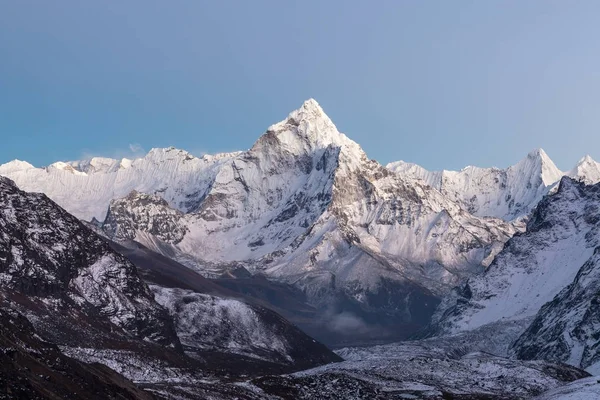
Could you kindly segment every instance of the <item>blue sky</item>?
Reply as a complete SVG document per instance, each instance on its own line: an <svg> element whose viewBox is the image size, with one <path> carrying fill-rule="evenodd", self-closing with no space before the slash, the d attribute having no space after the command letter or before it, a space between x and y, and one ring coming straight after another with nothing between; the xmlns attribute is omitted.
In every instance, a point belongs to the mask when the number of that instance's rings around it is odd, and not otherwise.
<svg viewBox="0 0 600 400"><path fill-rule="evenodd" d="M18 1L0 1L0 163L17 158L41 165L93 155L134 156L155 147L176 146L198 154L249 148L263 131L313 96L341 130L363 146L369 156L383 163L399 159L416 162L430 169L457 169L467 165L508 166L534 148L543 147L561 169L571 168L585 153L600 160L600 1L372 1L203 1Z"/></svg>

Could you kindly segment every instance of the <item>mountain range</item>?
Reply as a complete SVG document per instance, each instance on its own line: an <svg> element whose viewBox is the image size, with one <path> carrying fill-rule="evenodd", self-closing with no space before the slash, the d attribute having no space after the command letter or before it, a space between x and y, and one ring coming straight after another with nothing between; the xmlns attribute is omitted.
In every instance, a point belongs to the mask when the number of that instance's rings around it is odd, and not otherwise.
<svg viewBox="0 0 600 400"><path fill-rule="evenodd" d="M589 155L582 158L573 169L565 172L559 170L543 149L536 149L516 164L505 169L495 168L482 168L471 166L466 167L460 171L429 171L415 164L399 161L388 164L388 168L400 174L420 180L435 188L458 203L465 209L475 215L482 217L486 216L499 218L509 221L527 217L543 197L554 189L562 177L566 176L591 184L600 182L600 163L594 161Z"/></svg>
<svg viewBox="0 0 600 400"><path fill-rule="evenodd" d="M244 269L251 274L292 285L304 293L309 304L323 310L321 318L330 320L326 331L345 331L346 322L365 332L373 325L380 332L402 332L393 335L403 339L428 322L440 298L471 275L483 272L510 237L523 229L524 221L544 195L553 191L564 174L591 183L600 179L600 165L587 156L571 172L561 173L543 150L535 150L517 164L506 169L468 167L459 172L448 171L430 172L414 164L396 162L385 167L368 158L359 145L340 132L312 98L282 121L268 128L249 151L196 157L175 148L153 149L144 157L136 160L95 158L86 161L58 162L41 169L17 160L0 166L0 173L14 180L22 189L43 192L75 216L86 221L96 221L109 238L116 241L133 240L158 253L173 259L212 279Z"/></svg>
<svg viewBox="0 0 600 400"><path fill-rule="evenodd" d="M597 304L600 204L600 164L586 156L570 171L560 171L541 148L507 169L467 167L460 171L429 171L415 164L400 161L384 166L368 158L360 146L338 130L316 101L312 99L266 130L249 150L197 157L176 148L156 149L136 160L99 158L55 163L41 169L19 160L0 165L0 259L3 304L0 311L31 325L30 330L53 344L45 352L58 352L74 363L100 362L123 376L118 391L163 397L175 389L180 397L258 398L281 395L284 390L306 399L314 392L331 390L329 377L366 394L394 391L433 398L467 390L475 364L487 363L485 379L504 379L511 369L523 369L528 380L545 383L523 389L521 382L511 389L523 397L538 394L574 379L599 370ZM409 363L418 370L418 359L431 361L433 372L426 376L403 375L401 386L387 384L387 379L398 379L397 365ZM318 341L337 347L397 341L421 337L414 345L332 352ZM348 361L282 378L258 378L243 388L222 383L226 380L292 372L342 360ZM506 396L508 386L471 389L470 395ZM452 383L439 381L444 368L456 369ZM98 372L93 370L84 379L94 383ZM431 387L415 389L425 379Z"/></svg>

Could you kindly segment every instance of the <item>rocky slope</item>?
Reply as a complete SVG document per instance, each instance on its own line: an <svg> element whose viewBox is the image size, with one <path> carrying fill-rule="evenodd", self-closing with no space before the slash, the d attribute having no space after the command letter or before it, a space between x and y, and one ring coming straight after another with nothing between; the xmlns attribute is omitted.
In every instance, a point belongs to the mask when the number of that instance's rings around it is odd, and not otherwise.
<svg viewBox="0 0 600 400"><path fill-rule="evenodd" d="M137 383L139 378L134 370L128 367L135 359L145 364L144 374L149 374L153 364L161 366L160 378L165 378L174 371L192 371L202 365L184 356L171 316L154 299L154 295L137 273L135 266L125 258L112 250L107 241L96 235L79 221L42 194L22 192L10 179L0 177L0 278L2 285L0 292L0 309L14 310L25 317L40 337L58 347L63 354L80 361L104 364ZM117 355L124 362L115 362L113 355ZM97 354L91 360L88 354Z"/></svg>
<svg viewBox="0 0 600 400"><path fill-rule="evenodd" d="M81 363L62 354L57 346L41 339L27 319L15 310L0 308L0 399L99 399L143 399L148 400L154 398L151 394L140 389L131 382L103 365Z"/></svg>
<svg viewBox="0 0 600 400"><path fill-rule="evenodd" d="M513 346L513 354L517 357L523 359L544 359L564 362L587 370L596 374L600 371L600 354L598 350L600 342L600 315L599 311L600 297L600 247L596 247L594 253L580 269L574 281L560 292L553 300L545 304L540 310L531 324Z"/></svg>
<svg viewBox="0 0 600 400"><path fill-rule="evenodd" d="M187 354L197 359L211 359L211 363L215 363L215 354L221 354L220 359L236 364L238 369L248 374L294 371L341 360L334 353L299 329L295 325L317 334L322 333L315 329L310 329L315 323L316 311L306 303L304 298L287 286L274 284L261 277L208 279L169 258L157 254L138 244L131 243L127 248L111 241L112 247L132 261L145 281L149 283L157 301L167 309L174 320L177 333ZM288 322L287 317L294 323Z"/></svg>
<svg viewBox="0 0 600 400"><path fill-rule="evenodd" d="M437 189L449 198L457 202L466 210L478 216L490 216L504 219L508 221L521 219L528 216L542 198L553 190L564 175L590 184L600 182L600 165L588 156L579 161L576 167L567 172L560 171L542 149L537 149L528 154L526 158L516 164L505 169L495 168L482 168L471 166L466 167L460 171L429 171L418 165L401 161L394 162L387 165L389 169L404 176L420 180Z"/></svg>
<svg viewBox="0 0 600 400"><path fill-rule="evenodd" d="M281 315L308 334L324 343L339 343L338 332L334 330L329 330L320 318L319 310L309 304L305 295L301 291L289 284L273 282L262 276L237 273L235 277L229 275L214 279L208 279L172 259L153 252L141 245L132 243L126 247L111 241L111 246L118 252L124 255L135 264L144 280L150 284L168 288L177 288L223 299L230 299L242 301L251 306L257 306L261 309L270 309ZM304 351L305 356L314 357L313 353Z"/></svg>
<svg viewBox="0 0 600 400"><path fill-rule="evenodd" d="M534 212L529 222L525 233L515 235L505 246L484 274L471 278L443 301L435 316L435 330L448 333L473 329L497 321L510 322L534 317L543 305L550 301L580 274L580 268L587 262L590 269L600 238L598 232L600 221L598 214L600 204L598 195L599 185L586 186L569 178L563 178L556 193L543 199Z"/></svg>
<svg viewBox="0 0 600 400"><path fill-rule="evenodd" d="M324 346L308 336L268 308L248 304L238 300L212 296L185 289L151 286L158 302L168 309L174 319L178 335L188 355L201 358L206 357L206 353L217 352L230 355L238 355L252 359L266 362L262 368L267 372L282 372L286 370L293 371L342 360Z"/></svg>
<svg viewBox="0 0 600 400"><path fill-rule="evenodd" d="M139 277L134 266L126 259L113 251L104 240L91 232L76 218L66 212L42 194L32 194L21 191L10 180L0 177L0 279L4 296L27 307L30 302L39 302L44 311L31 307L27 312L38 317L49 327L58 322L47 318L43 313L62 308L73 308L82 314L81 319L89 320L91 324L107 322L119 328L127 335L175 348L180 347L172 323L166 311L155 302L149 288Z"/></svg>

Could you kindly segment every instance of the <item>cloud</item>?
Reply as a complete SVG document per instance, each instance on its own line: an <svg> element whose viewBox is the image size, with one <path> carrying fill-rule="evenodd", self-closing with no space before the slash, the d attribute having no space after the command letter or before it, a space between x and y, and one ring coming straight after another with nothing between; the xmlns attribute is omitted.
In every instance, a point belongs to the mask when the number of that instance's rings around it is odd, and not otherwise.
<svg viewBox="0 0 600 400"><path fill-rule="evenodd" d="M112 151L108 152L98 152L87 149L82 150L80 158L82 160L90 159L94 157L104 157L116 159L120 159L125 158L132 159L141 158L147 154L146 150L138 143L130 143L127 148L118 148Z"/></svg>
<svg viewBox="0 0 600 400"><path fill-rule="evenodd" d="M146 153L142 146L138 143L132 143L130 144L129 145L129 149L132 154L142 154L142 155Z"/></svg>
<svg viewBox="0 0 600 400"><path fill-rule="evenodd" d="M336 332L343 333L351 332L355 333L359 333L363 334L367 332L371 329L365 322L363 319L350 312L345 311L336 315L330 316L329 323L330 329Z"/></svg>

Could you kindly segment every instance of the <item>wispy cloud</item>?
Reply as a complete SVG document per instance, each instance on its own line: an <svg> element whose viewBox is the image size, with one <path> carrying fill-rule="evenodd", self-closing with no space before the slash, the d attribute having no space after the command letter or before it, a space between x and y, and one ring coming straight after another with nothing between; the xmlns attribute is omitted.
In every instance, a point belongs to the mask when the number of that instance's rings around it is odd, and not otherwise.
<svg viewBox="0 0 600 400"><path fill-rule="evenodd" d="M106 157L110 158L119 159L125 158L132 159L140 158L146 155L147 151L143 148L141 144L137 143L130 143L127 148L119 148L114 150L110 152L98 152L87 149L82 150L81 153L80 159L89 159L95 157Z"/></svg>
<svg viewBox="0 0 600 400"><path fill-rule="evenodd" d="M131 154L138 155L142 155L146 153L143 147L138 143L133 143L129 144L129 149L131 153Z"/></svg>

